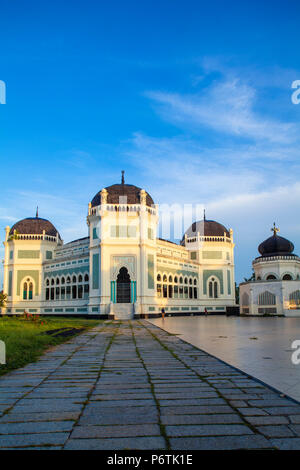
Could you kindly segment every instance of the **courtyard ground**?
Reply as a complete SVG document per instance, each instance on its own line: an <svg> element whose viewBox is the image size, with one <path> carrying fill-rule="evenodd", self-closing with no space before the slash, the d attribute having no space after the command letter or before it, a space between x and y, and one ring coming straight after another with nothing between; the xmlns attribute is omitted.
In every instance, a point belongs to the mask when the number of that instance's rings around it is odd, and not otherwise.
<svg viewBox="0 0 300 470"><path fill-rule="evenodd" d="M143 449L157 450L162 449L300 449L300 404L282 397L276 392L228 365L146 321L102 324L49 351L37 361L0 378L0 449L96 449L100 450Z"/></svg>
<svg viewBox="0 0 300 470"><path fill-rule="evenodd" d="M300 402L300 364L295 364L291 361L294 350L291 346L293 342L300 339L300 318L264 317L256 317L196 316L192 317L168 317L163 321L159 319L151 320L152 323L163 328L173 334L179 334L179 337L251 375L290 396Z"/></svg>

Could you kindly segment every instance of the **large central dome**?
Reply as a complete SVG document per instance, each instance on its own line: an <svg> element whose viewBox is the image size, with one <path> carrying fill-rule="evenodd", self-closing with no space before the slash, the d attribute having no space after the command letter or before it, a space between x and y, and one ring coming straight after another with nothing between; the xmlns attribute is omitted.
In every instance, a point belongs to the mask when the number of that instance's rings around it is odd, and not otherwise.
<svg viewBox="0 0 300 470"><path fill-rule="evenodd" d="M127 198L126 203L129 204L140 204L140 191L143 189L134 185L125 184L124 179L124 175L122 175L122 179L121 184L116 184L109 186L105 188L107 192L107 204L116 204L123 203L122 200L120 202L120 198L125 197ZM99 191L94 197L91 202L92 207L99 206L101 203L101 191ZM155 204L152 198L146 191L146 205L150 207Z"/></svg>

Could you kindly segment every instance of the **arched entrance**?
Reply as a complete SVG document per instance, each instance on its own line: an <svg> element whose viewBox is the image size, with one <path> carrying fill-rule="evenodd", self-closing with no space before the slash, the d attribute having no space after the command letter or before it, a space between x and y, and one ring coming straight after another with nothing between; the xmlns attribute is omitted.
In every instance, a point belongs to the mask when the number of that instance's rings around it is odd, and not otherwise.
<svg viewBox="0 0 300 470"><path fill-rule="evenodd" d="M117 303L130 303L131 301L131 283L130 276L127 269L128 268L122 267L119 272L118 276L117 277Z"/></svg>

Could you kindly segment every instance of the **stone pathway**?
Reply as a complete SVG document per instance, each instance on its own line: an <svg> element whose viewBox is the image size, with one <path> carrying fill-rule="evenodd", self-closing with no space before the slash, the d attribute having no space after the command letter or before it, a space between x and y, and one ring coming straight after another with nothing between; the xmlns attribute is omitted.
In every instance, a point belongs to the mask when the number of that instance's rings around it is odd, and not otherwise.
<svg viewBox="0 0 300 470"><path fill-rule="evenodd" d="M102 324L45 354L39 361L0 378L0 449L95 449L102 450L147 449L153 450L166 449L180 450L209 449L300 449L300 405L280 395L252 378L237 371L231 367L145 321Z"/></svg>

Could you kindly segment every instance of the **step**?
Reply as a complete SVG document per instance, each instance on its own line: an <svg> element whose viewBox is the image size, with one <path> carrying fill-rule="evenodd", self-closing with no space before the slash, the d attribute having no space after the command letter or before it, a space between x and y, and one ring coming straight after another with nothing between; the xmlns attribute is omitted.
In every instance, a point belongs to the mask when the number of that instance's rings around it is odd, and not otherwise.
<svg viewBox="0 0 300 470"><path fill-rule="evenodd" d="M133 318L133 305L130 303L125 303L123 304L121 303L111 304L111 312L109 313L113 314L115 319L120 320L129 320Z"/></svg>

